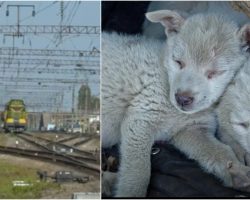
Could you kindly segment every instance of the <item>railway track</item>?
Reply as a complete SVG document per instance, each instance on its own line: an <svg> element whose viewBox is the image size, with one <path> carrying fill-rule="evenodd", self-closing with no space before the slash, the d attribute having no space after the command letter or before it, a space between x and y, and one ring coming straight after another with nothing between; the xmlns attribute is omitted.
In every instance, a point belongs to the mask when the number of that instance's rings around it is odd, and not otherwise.
<svg viewBox="0 0 250 200"><path fill-rule="evenodd" d="M77 149L78 151L78 155L72 155L72 151L71 154L67 154L64 152L57 151L56 149L52 148L54 144L55 145L69 149L71 149L75 152L76 148L75 148L56 142L37 136L32 135L28 133L25 133L21 134L17 134L16 136L25 141L42 149L43 151L26 150L22 149L15 149L8 147L3 150L3 148L2 147L2 152L16 154L24 156L39 158L44 159L61 162L67 164L79 166L93 171L99 171L100 161L93 153L82 151ZM80 151L80 156L79 154Z"/></svg>
<svg viewBox="0 0 250 200"><path fill-rule="evenodd" d="M59 143L64 143L75 139L80 137L82 136L78 134L76 135L75 135L71 137L67 138L63 138L59 140L56 141Z"/></svg>
<svg viewBox="0 0 250 200"><path fill-rule="evenodd" d="M82 160L86 161L87 160L93 162L99 163L99 159L95 158L97 157L92 154L94 153L88 153L87 156L85 152L83 153L81 152L80 156L73 156L72 153L75 152L74 148L67 146L66 147L67 150L72 150L71 155L63 153L64 152L57 151L57 148L55 148L54 144L60 147L64 147L65 149L65 145L64 144L52 143L52 141L50 140L39 137L36 137L30 134L22 134L16 136L18 137L33 145L35 145L40 148L48 152L58 153L59 154L72 160L78 161L79 159ZM32 137L36 139L31 139ZM42 140L42 144L41 142Z"/></svg>
<svg viewBox="0 0 250 200"><path fill-rule="evenodd" d="M89 170L97 175L97 173L100 173L100 162L99 157L97 158L96 154L86 151L81 150L74 147L63 144L61 142L66 140L65 138L60 142L51 140L31 134L26 132L27 133L17 134L15 136L37 147L40 150L35 150L21 149L12 147L8 147L0 146L0 153L9 154L13 155L26 157L39 160L43 160L54 163L56 162L61 163L72 166L78 168L85 169ZM72 139L77 139L76 135L73 137L67 138L67 140Z"/></svg>
<svg viewBox="0 0 250 200"><path fill-rule="evenodd" d="M28 142L29 142L46 150L53 150L48 146L56 146L60 148L64 148L69 150L71 149L72 151L81 155L87 156L91 158L95 158L94 157L93 153L87 151L81 150L72 146L71 146L47 139L37 136L35 136L29 133L25 133L17 135L18 137L27 141Z"/></svg>
<svg viewBox="0 0 250 200"><path fill-rule="evenodd" d="M78 157L72 157L64 156L64 155L53 152L42 151L30 150L21 149L17 148L0 146L0 152L3 153L7 154L16 155L32 158L40 160L44 160L52 162L59 162L65 164L70 165L77 168L82 168L90 170L93 172L98 173L100 172L100 167L98 164L82 162Z"/></svg>
<svg viewBox="0 0 250 200"><path fill-rule="evenodd" d="M41 144L35 140L33 140L29 138L24 137L22 133L22 135L18 134L15 136L29 143L42 149L46 151L50 151L50 149L45 146L46 145Z"/></svg>
<svg viewBox="0 0 250 200"><path fill-rule="evenodd" d="M88 137L88 138L81 139L80 141L74 143L73 146L78 147L76 146L84 145L82 144L86 143L92 139L92 137Z"/></svg>

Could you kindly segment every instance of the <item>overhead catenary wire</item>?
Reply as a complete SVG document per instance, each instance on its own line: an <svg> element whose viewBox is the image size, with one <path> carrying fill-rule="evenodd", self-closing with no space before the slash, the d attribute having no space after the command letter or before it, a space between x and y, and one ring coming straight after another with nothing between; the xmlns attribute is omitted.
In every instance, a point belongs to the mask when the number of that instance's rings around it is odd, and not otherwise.
<svg viewBox="0 0 250 200"><path fill-rule="evenodd" d="M76 17L79 17L79 7L82 2L65 2L62 4L60 16L63 14L60 24L54 26L52 31L46 31L43 33L39 30L42 26L38 24L32 25L36 22L34 17L29 27L21 24L19 28L24 28L23 35L27 35L29 44L29 49L22 48L16 49L20 46L20 42L16 38L16 43L9 49L0 48L0 50L5 51L3 56L0 52L0 71L2 79L0 84L12 84L14 88L21 90L31 90L29 91L43 90L38 86L46 84L56 87L60 85L65 86L71 86L73 78L79 73L78 78L80 81L76 80L76 88L80 87L80 85L85 83L87 79L86 77L91 75L94 85L99 85L99 80L96 81L94 77L98 77L100 64L100 50L92 51L92 48L85 52L83 51L81 43L77 42L77 41L84 37L84 44L87 36L83 34L82 35L76 34L69 35L67 32L63 32L64 37L60 45L50 51L51 48L56 47L55 41L58 41L59 37L59 33L57 29L61 24L63 29L67 25L72 27L77 25L75 21ZM51 12L52 10L57 8L59 2L53 1L54 2L49 2L44 7L44 3L38 5L38 9L36 9L36 16L46 14L46 11ZM43 45L45 47L42 52L38 52L39 49L32 49L37 46L35 41L41 37L45 37ZM77 64L72 67L70 62L78 59L77 55L80 51L79 61L87 61L87 65L83 67ZM20 84L24 85L38 85L36 87L25 89L19 86ZM36 31L33 32L26 28L33 28L42 34L33 35ZM22 22L28 21L32 16L30 15L20 20ZM72 52L65 50L65 47L70 47L70 43L73 48ZM96 63L94 69L92 69L91 64L92 60ZM37 99L42 98L42 94L37 93ZM56 91L56 89L50 88L45 88L44 90L49 90ZM10 30L15 27L8 26L4 27ZM12 89L7 91L11 91L10 96L14 94ZM95 35L95 40L100 36L99 34ZM68 98L66 92L64 100ZM34 75L34 79L28 79ZM66 105L70 105L70 103L63 103ZM64 73L66 77L62 78ZM61 59L64 57L68 57L65 59ZM43 78L43 76L47 76L47 78ZM45 103L49 103L48 99ZM35 37L28 37L31 35ZM51 79L53 75L55 78ZM56 77L55 74L59 74ZM2 46L7 46L6 44Z"/></svg>
<svg viewBox="0 0 250 200"><path fill-rule="evenodd" d="M36 12L36 16L43 12L44 11L51 7L57 3L59 2L57 1L53 1L52 3L40 9ZM27 17L25 17L25 18L20 20L20 22L23 22L27 20L28 19L32 18L34 16L31 15Z"/></svg>

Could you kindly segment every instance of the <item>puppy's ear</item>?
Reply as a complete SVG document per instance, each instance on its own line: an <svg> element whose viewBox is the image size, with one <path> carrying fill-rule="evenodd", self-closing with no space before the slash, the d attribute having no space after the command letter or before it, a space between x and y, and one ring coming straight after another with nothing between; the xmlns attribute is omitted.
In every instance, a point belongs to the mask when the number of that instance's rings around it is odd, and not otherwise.
<svg viewBox="0 0 250 200"><path fill-rule="evenodd" d="M250 24L246 24L238 31L238 35L241 42L241 45L243 49L243 51L250 53Z"/></svg>
<svg viewBox="0 0 250 200"><path fill-rule="evenodd" d="M159 11L149 12L145 14L147 19L152 22L157 23L161 23L165 28L165 32L167 36L170 34L178 32L180 28L183 24L185 20L180 14L174 11L168 10L157 10Z"/></svg>

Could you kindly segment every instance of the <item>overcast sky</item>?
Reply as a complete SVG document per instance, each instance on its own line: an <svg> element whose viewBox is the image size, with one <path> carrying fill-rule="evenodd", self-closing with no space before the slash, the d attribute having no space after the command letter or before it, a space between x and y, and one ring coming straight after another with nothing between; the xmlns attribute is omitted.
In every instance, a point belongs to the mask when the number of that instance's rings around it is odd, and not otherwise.
<svg viewBox="0 0 250 200"><path fill-rule="evenodd" d="M20 2L8 1L1 2L0 13L0 25L17 25L17 7L9 6L9 16L6 16L7 6L10 5L34 5L36 14L33 18L32 13L33 8L24 6L20 7L20 25L56 25L95 26L100 26L100 2L96 1L68 1L63 3L63 5L58 1L28 2L24 1ZM100 49L100 35L65 35L60 39L60 34L40 34L36 35L30 34L24 34L24 37L19 37L5 36L0 33L0 41L1 47L6 47L28 49L46 49L69 50L91 50L94 48ZM97 96L99 95L99 74L93 75L89 75L89 73L74 73L70 74L62 73L58 74L38 73L39 68L54 68L54 66L34 65L21 65L11 64L7 66L0 63L0 77L12 77L15 81L15 77L22 78L36 78L37 80L42 78L52 80L57 78L64 79L75 79L88 81L93 94ZM59 109L69 111L72 107L72 88L75 87L75 96L77 95L80 84L71 85L73 84L46 83L53 88L53 85L60 86L67 86L64 91L61 89L57 89L58 99L63 98L63 108ZM29 103L30 97L26 99L24 89L20 89L17 93L18 87L14 88L16 90L6 89L0 86L1 104L5 103L8 99L15 98L20 95L20 97L24 96L25 100ZM45 91L40 93L36 90L34 90L32 100L34 102L50 102L49 97L54 95ZM18 68L34 68L38 69L37 72L31 73L24 73L18 72ZM38 82L23 83L13 81L12 83L8 82L0 81L4 85L9 84L26 85L38 85ZM75 69L75 66L60 66L61 69ZM63 6L63 17L61 17L61 6ZM59 59L72 59L68 57L64 58ZM30 57L24 57L21 58L29 59ZM42 81L43 86L47 84ZM75 105L77 102L75 97L75 99ZM47 108L42 108L40 109L44 110ZM86 60L86 58L82 58L81 59ZM35 59L36 57L31 58Z"/></svg>

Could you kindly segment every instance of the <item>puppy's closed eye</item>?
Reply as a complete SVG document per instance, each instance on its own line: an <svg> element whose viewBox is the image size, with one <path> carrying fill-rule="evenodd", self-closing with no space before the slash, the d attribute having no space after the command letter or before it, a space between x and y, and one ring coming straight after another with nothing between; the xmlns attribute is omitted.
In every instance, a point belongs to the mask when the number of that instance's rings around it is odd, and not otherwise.
<svg viewBox="0 0 250 200"><path fill-rule="evenodd" d="M250 124L248 123L250 122L240 122L242 123L237 123L237 125L242 127L246 129L248 129Z"/></svg>
<svg viewBox="0 0 250 200"><path fill-rule="evenodd" d="M217 76L221 75L226 71L224 70L219 71L217 70L208 70L205 74L205 76L209 79L211 79Z"/></svg>
<svg viewBox="0 0 250 200"><path fill-rule="evenodd" d="M183 61L179 60L175 60L175 61L178 65L180 69L183 69L185 67L185 63Z"/></svg>

